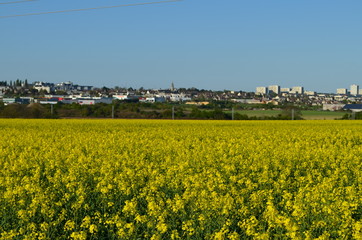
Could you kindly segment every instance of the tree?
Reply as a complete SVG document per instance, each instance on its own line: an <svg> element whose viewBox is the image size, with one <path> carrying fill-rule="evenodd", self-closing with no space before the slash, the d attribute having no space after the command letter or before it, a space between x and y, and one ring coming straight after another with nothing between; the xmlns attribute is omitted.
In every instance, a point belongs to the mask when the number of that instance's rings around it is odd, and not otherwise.
<svg viewBox="0 0 362 240"><path fill-rule="evenodd" d="M46 110L41 104L37 103L31 103L26 107L25 112L26 116L23 117L32 118L44 118L48 116L46 116L47 111Z"/></svg>
<svg viewBox="0 0 362 240"><path fill-rule="evenodd" d="M199 119L204 117L203 116L202 111L201 111L196 107L194 107L191 111L190 115L188 116L191 118Z"/></svg>
<svg viewBox="0 0 362 240"><path fill-rule="evenodd" d="M7 118L19 118L24 117L24 105L19 104L15 103L5 106L5 107L1 113L1 116Z"/></svg>
<svg viewBox="0 0 362 240"><path fill-rule="evenodd" d="M284 108L281 114L278 115L279 118L285 120L299 120L303 119L302 116L302 114L300 108L295 106L288 106Z"/></svg>
<svg viewBox="0 0 362 240"><path fill-rule="evenodd" d="M1 112L5 107L4 103L2 102L0 102L0 115L1 117Z"/></svg>
<svg viewBox="0 0 362 240"><path fill-rule="evenodd" d="M231 118L221 110L223 109L217 108L216 107L212 113L212 118L217 120L221 120L228 119Z"/></svg>

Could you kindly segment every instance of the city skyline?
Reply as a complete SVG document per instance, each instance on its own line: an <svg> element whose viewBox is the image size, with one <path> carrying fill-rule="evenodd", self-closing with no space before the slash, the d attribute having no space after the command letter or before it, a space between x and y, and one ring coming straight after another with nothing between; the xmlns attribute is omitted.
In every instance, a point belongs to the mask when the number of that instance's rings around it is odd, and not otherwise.
<svg viewBox="0 0 362 240"><path fill-rule="evenodd" d="M256 86L267 86L271 83L281 86L303 86L307 90L313 90L319 92L333 92L337 89L357 83L362 76L361 59L362 50L359 46L362 39L359 23L362 19L360 12L362 2L353 1L346 4L336 0L292 2L285 0L263 1L199 1L185 0L182 1L89 11L10 18L0 18L0 26L2 30L0 64L1 80L9 80L14 78L56 82L69 81L97 86L119 86L137 88L141 87L158 89L167 86L171 82L180 87L195 87L201 89L220 90L224 89L254 91ZM102 6L98 1L77 2L66 0L58 3L39 0L13 4L2 4L0 16L86 8L96 8ZM140 4L144 1L123 1L109 0L106 5L133 4Z"/></svg>
<svg viewBox="0 0 362 240"><path fill-rule="evenodd" d="M284 88L278 85L270 85L268 86L259 86L255 88L255 93L264 94L274 93L278 95L279 94L283 92L294 93L298 93L311 92L317 92L319 91L315 91L312 89L307 90L302 86L284 87ZM344 95L348 94L353 95L362 95L362 90L359 86L358 84L350 84L349 89L345 88L337 88L335 92L333 93L337 94L341 94ZM320 93L326 93L328 92L318 92Z"/></svg>
<svg viewBox="0 0 362 240"><path fill-rule="evenodd" d="M338 88L333 92L323 92L317 91L313 89L305 89L304 86L288 86L290 87L276 85L262 86L256 86L254 91L246 91L243 89L219 89L215 90L202 88L199 88L204 90L219 91L234 91L253 92L259 94L268 94L273 93L277 95L282 93L303 94L312 95L318 93L334 94L351 95L362 95L362 89L359 84L353 84L348 87L350 88ZM105 87L110 88L131 88L133 87L117 86L95 86L87 84L75 84L71 81L56 82L42 81L37 81L29 82L28 79L23 80L19 79L15 80L10 80L0 81L0 86L5 84L9 86L18 86L26 84L34 85L32 87L41 86L49 87L50 85L55 86L59 86L72 85L77 86L88 89L95 88L101 88ZM173 83L172 81L168 87L158 88L145 88L142 86L138 88L132 88L135 89L151 89L155 90L168 89L174 91L180 88L188 89L195 88L190 86L186 87L175 87L174 81Z"/></svg>

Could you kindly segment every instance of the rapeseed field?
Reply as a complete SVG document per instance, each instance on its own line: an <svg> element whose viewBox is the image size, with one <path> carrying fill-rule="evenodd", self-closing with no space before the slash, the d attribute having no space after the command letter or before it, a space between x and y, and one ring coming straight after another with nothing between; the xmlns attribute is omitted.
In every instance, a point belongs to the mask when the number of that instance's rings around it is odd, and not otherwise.
<svg viewBox="0 0 362 240"><path fill-rule="evenodd" d="M362 121L187 121L155 120L15 120L0 120L0 239L362 239Z"/></svg>

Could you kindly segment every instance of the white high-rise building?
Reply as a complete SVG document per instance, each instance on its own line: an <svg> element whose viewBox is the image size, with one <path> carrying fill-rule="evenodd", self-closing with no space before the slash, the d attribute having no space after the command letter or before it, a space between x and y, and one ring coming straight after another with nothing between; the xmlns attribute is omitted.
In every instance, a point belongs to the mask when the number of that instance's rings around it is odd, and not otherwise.
<svg viewBox="0 0 362 240"><path fill-rule="evenodd" d="M267 94L268 90L268 88L266 87L256 87L256 92L254 93L258 95L259 94Z"/></svg>
<svg viewBox="0 0 362 240"><path fill-rule="evenodd" d="M304 88L300 86L296 86L298 87L293 87L290 92L290 93L299 94L303 94L304 92Z"/></svg>
<svg viewBox="0 0 362 240"><path fill-rule="evenodd" d="M316 94L316 92L314 91L304 91L304 94L310 96L315 96Z"/></svg>
<svg viewBox="0 0 362 240"><path fill-rule="evenodd" d="M289 88L281 88L281 92L284 93L289 93L291 89Z"/></svg>
<svg viewBox="0 0 362 240"><path fill-rule="evenodd" d="M272 85L268 87L269 94L270 93L274 93L278 95L279 93L280 95L280 86L276 85Z"/></svg>
<svg viewBox="0 0 362 240"><path fill-rule="evenodd" d="M359 93L359 85L354 84L350 86L350 94L353 95L358 95Z"/></svg>
<svg viewBox="0 0 362 240"><path fill-rule="evenodd" d="M344 88L340 88L336 90L338 91L335 93L340 94L346 95L348 91L346 91L348 90Z"/></svg>

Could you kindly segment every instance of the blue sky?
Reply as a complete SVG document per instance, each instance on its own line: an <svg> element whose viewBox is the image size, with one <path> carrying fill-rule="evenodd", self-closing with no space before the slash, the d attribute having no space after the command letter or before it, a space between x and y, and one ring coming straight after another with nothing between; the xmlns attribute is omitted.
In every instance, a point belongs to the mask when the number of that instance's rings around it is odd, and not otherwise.
<svg viewBox="0 0 362 240"><path fill-rule="evenodd" d="M8 18L0 18L0 81L6 80L27 79L31 82L36 81L58 82L71 81L75 83L100 87L109 86L157 88L168 88L173 81L176 87L196 87L201 89L254 91L256 86L265 86L277 84L283 87L304 86L306 90L314 90L320 92L335 92L337 88L348 88L353 83L362 85L362 26L362 0L339 1L341 0L303 0L297 1L281 0L185 0L177 2L79 12ZM39 0L15 4L0 4L0 16L93 7L148 2L137 0L61 0ZM12 1L0 0L0 3Z"/></svg>

